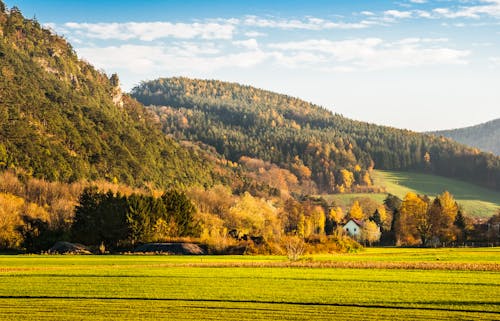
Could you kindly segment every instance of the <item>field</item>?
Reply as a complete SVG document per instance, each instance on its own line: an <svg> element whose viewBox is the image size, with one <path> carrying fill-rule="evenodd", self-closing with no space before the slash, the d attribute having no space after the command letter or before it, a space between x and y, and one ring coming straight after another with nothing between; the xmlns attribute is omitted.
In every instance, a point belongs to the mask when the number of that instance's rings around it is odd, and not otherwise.
<svg viewBox="0 0 500 321"><path fill-rule="evenodd" d="M196 257L164 256L0 256L0 320L214 320L330 320L334 319L357 320L361 319L396 320L500 320L500 248L478 249L369 249L356 254L318 255L297 263L290 263L282 256L200 256Z"/></svg>
<svg viewBox="0 0 500 321"><path fill-rule="evenodd" d="M441 194L444 190L448 190L463 207L467 214L471 216L482 217L489 217L496 213L500 207L500 192L487 189L457 180L431 175L421 174L406 172L387 171L375 170L373 176L375 185L386 187L387 192L402 198L409 192L414 192L431 196ZM338 205L346 206L350 205L353 199L359 197L369 197L378 202L382 202L388 194L385 193L377 193L373 194L342 194L330 195L326 197L328 201L335 200Z"/></svg>

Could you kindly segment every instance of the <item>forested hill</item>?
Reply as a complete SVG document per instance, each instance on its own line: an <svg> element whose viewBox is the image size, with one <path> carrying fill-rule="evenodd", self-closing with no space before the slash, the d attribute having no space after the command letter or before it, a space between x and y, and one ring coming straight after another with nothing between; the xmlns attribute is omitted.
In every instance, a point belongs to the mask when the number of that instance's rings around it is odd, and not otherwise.
<svg viewBox="0 0 500 321"><path fill-rule="evenodd" d="M469 127L450 130L437 131L430 133L438 136L442 136L450 138L458 142L481 149L482 150L493 153L500 157L500 118L485 123Z"/></svg>
<svg viewBox="0 0 500 321"><path fill-rule="evenodd" d="M150 182L163 186L174 184L205 183L212 180L211 165L164 135L154 122L149 121L143 106L127 95L122 95L118 85L119 81L117 76L108 77L77 57L71 46L64 39L41 27L37 21L25 19L16 7L6 12L4 5L0 0L0 170L10 168L34 177L67 182L76 180L104 178L134 185Z"/></svg>
<svg viewBox="0 0 500 321"><path fill-rule="evenodd" d="M184 78L164 78L143 83L132 90L132 96L145 105L150 105L162 123L164 132L174 135L179 138L200 141L213 146L228 159L239 161L243 155L271 162L292 171L300 180L310 176L320 192L339 192L357 189L370 185L369 169L373 166L380 169L410 170L457 178L495 189L500 189L500 158L465 146L448 139L350 120L320 107L295 98L237 84L211 80L199 80Z"/></svg>

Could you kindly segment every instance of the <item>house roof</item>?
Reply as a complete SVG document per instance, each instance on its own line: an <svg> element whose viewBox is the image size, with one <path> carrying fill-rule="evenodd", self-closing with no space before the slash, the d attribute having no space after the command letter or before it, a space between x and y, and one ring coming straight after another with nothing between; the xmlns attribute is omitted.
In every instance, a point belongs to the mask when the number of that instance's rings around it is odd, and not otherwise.
<svg viewBox="0 0 500 321"><path fill-rule="evenodd" d="M349 221L353 221L354 223L360 227L364 226L363 221L357 219L353 219L351 218L345 225L344 223L344 227L348 222L349 224Z"/></svg>

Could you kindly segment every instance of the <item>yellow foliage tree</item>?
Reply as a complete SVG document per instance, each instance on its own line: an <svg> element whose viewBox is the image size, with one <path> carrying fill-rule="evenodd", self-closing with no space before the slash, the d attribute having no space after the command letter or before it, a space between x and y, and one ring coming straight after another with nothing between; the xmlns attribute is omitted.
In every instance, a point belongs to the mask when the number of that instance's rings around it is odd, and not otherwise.
<svg viewBox="0 0 500 321"><path fill-rule="evenodd" d="M354 201L349 211L349 217L352 219L362 220L364 218L364 214L362 209L358 201Z"/></svg>
<svg viewBox="0 0 500 321"><path fill-rule="evenodd" d="M329 214L329 218L332 222L333 221L338 224L341 223L345 216L345 215L341 207L333 207L335 208L331 208Z"/></svg>
<svg viewBox="0 0 500 321"><path fill-rule="evenodd" d="M352 185L354 182L354 174L348 170L346 169L341 169L340 172L341 176L341 180L340 180L342 184L346 189L350 189Z"/></svg>
<svg viewBox="0 0 500 321"><path fill-rule="evenodd" d="M21 220L20 215L24 205L24 201L22 198L15 196L11 194L0 193L0 248L15 248L19 246L21 241L21 235L16 231L16 227L21 224Z"/></svg>
<svg viewBox="0 0 500 321"><path fill-rule="evenodd" d="M263 199L255 198L246 191L245 194L238 200L234 206L229 209L229 216L226 223L230 229L236 229L242 233L257 236L263 236L267 239L273 238L275 236L279 237L281 226L277 216L276 209L269 203Z"/></svg>
<svg viewBox="0 0 500 321"><path fill-rule="evenodd" d="M423 243L429 238L431 226L428 215L428 203L416 194L412 192L406 194L401 206L400 219L397 225L396 232L397 241L404 244L411 245L419 243L419 241Z"/></svg>
<svg viewBox="0 0 500 321"><path fill-rule="evenodd" d="M311 218L313 223L314 228L313 229L315 234L324 234L325 230L326 217L323 208L320 206L315 206L311 214Z"/></svg>
<svg viewBox="0 0 500 321"><path fill-rule="evenodd" d="M366 242L370 245L374 242L375 242L379 241L381 234L381 233L380 229L375 222L371 221L366 221L363 226L361 233L361 241Z"/></svg>

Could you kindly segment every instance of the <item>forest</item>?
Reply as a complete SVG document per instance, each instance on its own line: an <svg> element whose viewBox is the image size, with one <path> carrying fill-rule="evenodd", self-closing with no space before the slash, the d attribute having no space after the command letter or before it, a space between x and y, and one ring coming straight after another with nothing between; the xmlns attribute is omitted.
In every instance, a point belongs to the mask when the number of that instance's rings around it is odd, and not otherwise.
<svg viewBox="0 0 500 321"><path fill-rule="evenodd" d="M312 190L325 193L370 190L370 169L409 170L456 178L494 189L500 189L500 157L474 149L445 138L351 120L329 111L322 107L291 97L247 86L214 80L201 80L185 78L162 78L142 83L132 90L132 96L152 110L161 124L163 131L179 139L202 142L211 146L231 161L238 162L243 157L250 157L273 163L293 173Z"/></svg>
<svg viewBox="0 0 500 321"><path fill-rule="evenodd" d="M100 178L122 182L136 186L148 183L165 186L218 181L213 174L211 161L167 137L150 121L142 105L120 91L118 75L107 76L86 62L79 59L69 43L64 39L41 27L35 19L25 19L15 6L8 12L0 11L0 170L15 169L27 175L52 181L72 182L84 179L95 180Z"/></svg>

